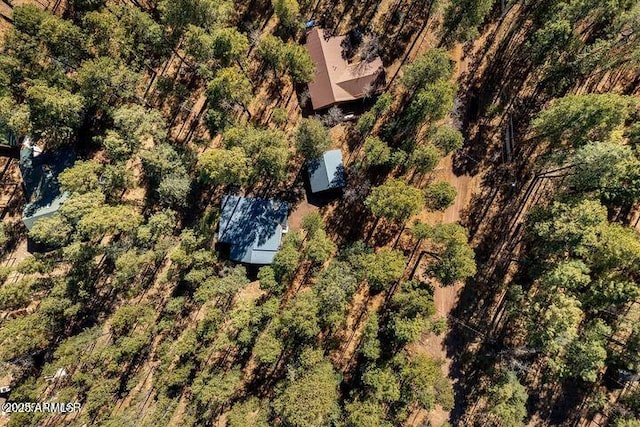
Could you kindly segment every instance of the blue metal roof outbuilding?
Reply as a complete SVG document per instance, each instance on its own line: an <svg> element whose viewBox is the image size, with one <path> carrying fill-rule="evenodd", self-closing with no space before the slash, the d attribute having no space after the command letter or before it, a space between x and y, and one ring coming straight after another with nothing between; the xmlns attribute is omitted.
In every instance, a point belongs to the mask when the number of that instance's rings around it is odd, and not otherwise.
<svg viewBox="0 0 640 427"><path fill-rule="evenodd" d="M342 188L346 185L345 172L341 150L337 149L325 152L321 158L308 162L307 169L312 194L315 193Z"/></svg>
<svg viewBox="0 0 640 427"><path fill-rule="evenodd" d="M271 264L280 246L283 233L287 230L288 207L287 203L275 200L224 195L222 201L222 208L218 236L218 242L230 245L230 259L237 262L252 264Z"/></svg>

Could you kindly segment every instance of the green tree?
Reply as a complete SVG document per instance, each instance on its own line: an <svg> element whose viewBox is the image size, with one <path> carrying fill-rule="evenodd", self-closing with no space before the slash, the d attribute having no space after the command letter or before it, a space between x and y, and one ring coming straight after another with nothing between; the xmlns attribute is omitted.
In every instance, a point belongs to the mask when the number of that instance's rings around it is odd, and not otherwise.
<svg viewBox="0 0 640 427"><path fill-rule="evenodd" d="M275 331L269 329L257 337L253 350L253 354L258 363L268 365L272 365L278 360L283 350L283 342L275 335Z"/></svg>
<svg viewBox="0 0 640 427"><path fill-rule="evenodd" d="M0 130L2 133L0 136L8 146L11 142L6 139L10 137L11 132L15 136L20 136L30 134L30 112L28 106L25 104L18 105L10 96L4 96L0 98Z"/></svg>
<svg viewBox="0 0 640 427"><path fill-rule="evenodd" d="M185 53L193 60L198 63L205 63L209 61L213 58L214 43L213 38L204 28L193 25L188 25L186 30L184 39L185 47Z"/></svg>
<svg viewBox="0 0 640 427"><path fill-rule="evenodd" d="M441 211L447 208L453 204L457 193L456 189L452 185L445 181L438 181L440 182L433 183L428 186L425 191L425 195L426 205L428 209L436 211Z"/></svg>
<svg viewBox="0 0 640 427"><path fill-rule="evenodd" d="M542 312L535 315L535 322L533 322L532 341L535 343L540 343L546 352L555 356L561 352L566 348L567 344L573 342L578 336L579 327L584 317L580 302L576 299L559 292L554 292L549 298L550 301L542 301L538 309Z"/></svg>
<svg viewBox="0 0 640 427"><path fill-rule="evenodd" d="M385 410L384 406L370 399L364 401L356 400L349 402L345 405L346 419L346 425L349 427L367 427L371 426L388 427L393 426L385 418Z"/></svg>
<svg viewBox="0 0 640 427"><path fill-rule="evenodd" d="M550 20L537 29L525 46L530 53L532 61L537 65L541 65L548 61L560 61L563 53L573 49L576 44L577 38L576 32L572 26L571 21L562 17L556 16L555 19Z"/></svg>
<svg viewBox="0 0 640 427"><path fill-rule="evenodd" d="M90 419L98 416L101 409L114 400L117 387L117 380L114 378L108 378L102 381L95 381L90 384L86 396L85 409L87 412L86 416Z"/></svg>
<svg viewBox="0 0 640 427"><path fill-rule="evenodd" d="M39 27L37 36L46 46L50 54L60 61L73 66L78 64L80 60L85 54L84 35L81 29L69 20L60 18L48 12L47 12L41 22Z"/></svg>
<svg viewBox="0 0 640 427"><path fill-rule="evenodd" d="M303 366L295 377L291 378L273 402L272 406L275 413L282 421L284 425L295 427L313 427L332 424L339 417L338 394L339 377L328 360L323 359L311 366Z"/></svg>
<svg viewBox="0 0 640 427"><path fill-rule="evenodd" d="M279 127L283 127L288 122L289 118L289 112L287 109L280 107L275 107L272 111L271 117L270 118L270 122Z"/></svg>
<svg viewBox="0 0 640 427"><path fill-rule="evenodd" d="M226 66L230 65L234 61L240 61L245 55L249 48L249 42L247 36L239 32L236 28L229 27L227 28L216 29L212 31L213 43L213 58L217 60L221 65Z"/></svg>
<svg viewBox="0 0 640 427"><path fill-rule="evenodd" d="M368 361L376 361L380 356L380 342L378 338L378 330L379 328L378 317L376 313L371 313L364 326L362 337L360 344L359 351Z"/></svg>
<svg viewBox="0 0 640 427"><path fill-rule="evenodd" d="M410 402L414 402L420 407L426 410L430 410L436 403L447 409L453 408L453 392L452 387L449 381L442 372L441 367L442 362L435 360L424 354L417 354L410 359L401 369L402 384L404 385L403 394L404 398Z"/></svg>
<svg viewBox="0 0 640 427"><path fill-rule="evenodd" d="M446 286L467 278L473 276L476 272L476 267L473 248L469 248L467 232L463 227L457 224L443 224L436 227L431 239L434 246L432 254L436 261L428 267L430 273L440 280L442 284Z"/></svg>
<svg viewBox="0 0 640 427"><path fill-rule="evenodd" d="M410 232L413 237L419 241L432 237L434 231L434 227L428 224L423 223L416 219L410 229Z"/></svg>
<svg viewBox="0 0 640 427"><path fill-rule="evenodd" d="M213 61L217 64L227 67L234 61L239 61L247 53L249 46L248 38L234 28L217 28L208 33L205 29L190 24L185 35L185 51L195 62L206 64Z"/></svg>
<svg viewBox="0 0 640 427"><path fill-rule="evenodd" d="M436 168L442 156L442 152L440 150L430 143L426 143L418 146L411 155L409 159L410 163L418 173L423 174L431 172Z"/></svg>
<svg viewBox="0 0 640 427"><path fill-rule="evenodd" d="M634 418L620 418L615 421L614 427L640 427L640 419Z"/></svg>
<svg viewBox="0 0 640 427"><path fill-rule="evenodd" d="M374 253L370 253L364 256L362 261L367 280L374 292L379 292L387 288L395 282L401 279L404 273L406 260L401 251L385 247Z"/></svg>
<svg viewBox="0 0 640 427"><path fill-rule="evenodd" d="M130 54L129 61L136 62L140 61L138 57L156 57L169 54L166 38L163 26L154 19L151 14L134 5L125 5L120 8L113 4L109 9L118 11L118 20L123 26L130 39L129 45L133 47L133 52ZM177 4L181 3L181 1L172 3Z"/></svg>
<svg viewBox="0 0 640 427"><path fill-rule="evenodd" d="M436 127L434 131L430 134L429 139L432 144L439 149L446 155L461 148L464 140L462 133L458 130L448 125L441 125Z"/></svg>
<svg viewBox="0 0 640 427"><path fill-rule="evenodd" d="M121 60L122 62L131 66L142 66L145 60L154 59L166 52L165 34L161 25L153 20L150 15L134 5L126 5L110 4L108 9L106 8L85 13L82 19L82 26L86 35L86 42L87 48L94 56L99 57L103 56Z"/></svg>
<svg viewBox="0 0 640 427"><path fill-rule="evenodd" d="M367 369L362 376L362 381L366 388L368 395L377 401L389 404L396 402L400 399L401 395L400 384L394 372L389 367L381 368L374 368Z"/></svg>
<svg viewBox="0 0 640 427"><path fill-rule="evenodd" d="M77 224L80 219L85 215L104 204L106 198L104 194L98 191L91 191L84 193L75 193L70 196L59 209L60 214L71 224Z"/></svg>
<svg viewBox="0 0 640 427"><path fill-rule="evenodd" d="M95 161L89 160L85 161L77 161L72 167L65 170L59 175L58 180L63 190L72 192L73 193L85 193L93 191L99 188L99 177L103 167Z"/></svg>
<svg viewBox="0 0 640 427"><path fill-rule="evenodd" d="M567 357L566 364L562 370L562 375L570 377L578 378L588 382L595 382L599 374L604 367L607 356L606 343L608 338L612 332L611 328L598 319L587 326L582 336L570 344L567 349Z"/></svg>
<svg viewBox="0 0 640 427"><path fill-rule="evenodd" d="M309 82L314 78L315 66L310 56L305 47L294 43L290 42L285 45L284 55L287 69L293 83L299 84ZM287 0L278 0L282 2Z"/></svg>
<svg viewBox="0 0 640 427"><path fill-rule="evenodd" d="M161 202L164 206L173 207L177 207L186 206L188 197L191 190L191 180L188 174L183 169L175 173L172 173L162 178L158 186L158 194Z"/></svg>
<svg viewBox="0 0 640 427"><path fill-rule="evenodd" d="M231 408L227 415L227 423L228 427L243 427L247 426L258 427L270 427L270 425L267 417L268 413L264 403L260 401L255 397L250 397L249 399L241 402L235 403Z"/></svg>
<svg viewBox="0 0 640 427"><path fill-rule="evenodd" d="M288 142L286 136L282 131L274 129L259 129L248 126L237 126L229 129L225 134L225 147L230 148L238 146L243 148L248 158L252 160L252 164L250 181L256 182L268 179L280 182L286 178L288 161L290 156Z"/></svg>
<svg viewBox="0 0 640 427"><path fill-rule="evenodd" d="M390 92L385 92L379 96L371 111L377 118L387 113L390 109L393 103L393 96Z"/></svg>
<svg viewBox="0 0 640 427"><path fill-rule="evenodd" d="M482 24L494 5L494 0L452 0L447 8L445 12L444 25L445 32L444 41L449 44L455 41L463 42L471 40L477 37L478 33L478 27Z"/></svg>
<svg viewBox="0 0 640 427"><path fill-rule="evenodd" d="M570 95L557 99L548 107L541 112L533 122L534 129L542 136L556 144L568 144L578 147L583 145L589 141L605 141L610 139L611 133L622 125L628 118L636 101L631 98L611 93L601 94Z"/></svg>
<svg viewBox="0 0 640 427"><path fill-rule="evenodd" d="M286 55L284 42L277 37L267 33L260 41L257 47L257 54L261 57L265 64L269 66L276 76L282 73L286 70Z"/></svg>
<svg viewBox="0 0 640 427"><path fill-rule="evenodd" d="M401 82L410 92L415 92L435 83L442 80L447 81L453 76L454 66L455 64L448 52L444 49L431 49L403 68L403 74L401 78Z"/></svg>
<svg viewBox="0 0 640 427"><path fill-rule="evenodd" d="M150 216L145 224L139 227L136 234L136 238L140 246L145 247L157 244L162 237L172 236L177 224L176 212L167 209L157 212Z"/></svg>
<svg viewBox="0 0 640 427"><path fill-rule="evenodd" d="M31 36L35 36L38 34L40 26L44 20L49 14L45 11L33 4L26 4L22 5L16 5L13 9L13 14L12 16L15 29Z"/></svg>
<svg viewBox="0 0 640 427"><path fill-rule="evenodd" d="M225 268L219 273L220 277L215 276L207 278L203 283L199 283L196 293L196 299L203 303L207 301L222 298L229 298L237 293L241 289L245 287L249 282L246 273L246 269L242 266L238 265L232 268ZM189 279L189 273L185 279Z"/></svg>
<svg viewBox="0 0 640 427"><path fill-rule="evenodd" d="M121 164L108 164L104 166L100 180L103 189L103 193L112 201L118 201L123 190L131 188L133 181L133 176L131 170L127 169L124 164L120 163Z"/></svg>
<svg viewBox="0 0 640 427"><path fill-rule="evenodd" d="M148 306L125 305L118 308L113 314L110 327L111 331L115 337L120 337L130 333L134 328L138 322L142 321L146 318L152 318L153 314L152 308Z"/></svg>
<svg viewBox="0 0 640 427"><path fill-rule="evenodd" d="M270 266L261 267L258 273L258 281L259 279L261 289L275 293L276 295L280 294L284 292L285 288L280 281L276 280L274 269Z"/></svg>
<svg viewBox="0 0 640 427"><path fill-rule="evenodd" d="M314 160L318 158L330 147L331 139L327 129L320 120L313 118L306 119L302 119L296 130L295 135L297 150L306 160Z"/></svg>
<svg viewBox="0 0 640 427"><path fill-rule="evenodd" d="M234 147L229 150L223 149L214 149L207 151L200 156L199 162L203 178L214 185L241 185L248 179L249 173L249 161L243 149L239 147Z"/></svg>
<svg viewBox="0 0 640 427"><path fill-rule="evenodd" d="M134 141L126 140L121 137L119 133L111 130L106 132L105 137L101 139L101 141L109 158L115 161L126 161L132 154L135 148Z"/></svg>
<svg viewBox="0 0 640 427"><path fill-rule="evenodd" d="M297 268L301 257L301 249L302 245L301 238L297 233L288 233L283 240L282 245L280 249L274 258L272 265L277 280L281 282L284 280L290 280Z"/></svg>
<svg viewBox="0 0 640 427"><path fill-rule="evenodd" d="M388 164L391 159L391 150L387 143L375 136L366 137L363 148L365 153L365 159L368 164L374 166L380 166Z"/></svg>
<svg viewBox="0 0 640 427"><path fill-rule="evenodd" d="M546 208L536 210L531 213L527 226L529 239L544 239L545 245L534 245L532 248L537 257L544 262L557 262L568 257L580 259L594 272L598 272L601 277L616 285L628 281L631 274L638 271L637 263L640 262L640 240L633 230L618 224L610 224L607 220L607 209L596 201L584 200L579 202L561 203L557 202ZM598 285L589 290L607 289L608 285L602 288ZM606 297L603 293L595 299ZM614 290L611 296L620 294ZM609 304L616 303L614 298ZM597 294L592 294L591 299Z"/></svg>
<svg viewBox="0 0 640 427"><path fill-rule="evenodd" d="M6 227L4 223L0 223L0 249L4 247L9 241L10 237L7 231ZM1 280L0 280L1 283L3 281Z"/></svg>
<svg viewBox="0 0 640 427"><path fill-rule="evenodd" d="M261 57L265 64L269 66L277 78L286 71L290 74L291 78L294 83L302 83L310 81L314 77L315 66L308 53L304 47L292 42L285 43L277 37L271 35L267 35L260 40L257 49L258 55Z"/></svg>
<svg viewBox="0 0 640 427"><path fill-rule="evenodd" d="M603 278L614 281L614 279L628 279L640 270L640 239L636 230L616 223L606 223L606 224L593 230L599 239L590 246L591 251L587 252L583 255L594 271L601 272Z"/></svg>
<svg viewBox="0 0 640 427"><path fill-rule="evenodd" d="M405 113L404 119L408 126L414 128L424 123L433 123L444 118L447 113L453 109L454 105L454 98L457 90L457 86L449 81L441 80L427 86L421 89L413 96Z"/></svg>
<svg viewBox="0 0 640 427"><path fill-rule="evenodd" d="M424 331L433 327L429 318L435 314L435 307L431 289L418 282L408 282L403 284L401 289L393 295L390 306L389 329L393 334L395 341L402 346L418 340Z"/></svg>
<svg viewBox="0 0 640 427"><path fill-rule="evenodd" d="M167 126L160 112L155 109L147 109L141 105L135 104L130 104L118 107L113 114L114 125L121 137L127 140L137 149L142 143L152 141L158 144L164 141L167 135Z"/></svg>
<svg viewBox="0 0 640 427"><path fill-rule="evenodd" d="M103 138L95 138L100 140L110 158L115 161L125 161L138 151L140 147L143 143L152 141L158 143L162 142L166 137L165 125L158 111L152 110L147 113L143 107L138 105L132 105L128 106L123 106L115 110L114 115L114 124L117 130L108 130Z"/></svg>
<svg viewBox="0 0 640 427"><path fill-rule="evenodd" d="M356 127L359 133L364 136L368 135L374 127L377 120L375 115L371 112L366 112L359 117L357 122Z"/></svg>
<svg viewBox="0 0 640 427"><path fill-rule="evenodd" d="M162 20L168 24L176 36L181 34L190 23L203 28L214 28L225 22L229 17L232 11L230 2L223 0L161 0L158 4L158 9L160 13Z"/></svg>
<svg viewBox="0 0 640 427"><path fill-rule="evenodd" d="M348 305L349 305L357 288L359 281L356 274L348 263L340 261L332 261L330 265L317 276L315 284L313 288L318 298L320 308L319 315L322 327L331 331L337 331L344 323L346 319Z"/></svg>
<svg viewBox="0 0 640 427"><path fill-rule="evenodd" d="M322 217L320 213L316 211L314 211L305 215L302 219L301 223L302 229L306 232L307 236L311 237L315 235L318 231L324 228L324 225Z"/></svg>
<svg viewBox="0 0 640 427"><path fill-rule="evenodd" d="M173 174L177 174L184 175L186 172L180 156L176 150L169 143L162 143L151 149L145 149L140 152L140 157L146 178L151 182L157 185L165 176L169 176Z"/></svg>
<svg viewBox="0 0 640 427"><path fill-rule="evenodd" d="M238 66L231 66L218 71L213 79L207 84L207 97L214 106L219 106L227 103L240 105L246 112L249 103L252 97L252 90L251 83Z"/></svg>
<svg viewBox="0 0 640 427"><path fill-rule="evenodd" d="M105 4L107 0L72 0L71 4L72 3L74 10L79 11L89 11L98 9L102 8Z"/></svg>
<svg viewBox="0 0 640 427"><path fill-rule="evenodd" d="M308 341L312 341L320 332L318 315L319 311L319 303L315 293L311 290L303 290L297 294L288 304L281 314L280 319L280 325L283 330L292 341L296 343L302 343Z"/></svg>
<svg viewBox="0 0 640 427"><path fill-rule="evenodd" d="M327 261L331 256L337 250L337 246L333 243L324 230L320 229L315 232L307 241L305 247L305 256L315 264L320 265Z"/></svg>
<svg viewBox="0 0 640 427"><path fill-rule="evenodd" d="M497 384L489 389L489 412L499 420L500 425L507 427L516 427L524 425L524 420L527 415L526 403L528 396L525 386L521 385L516 376L513 372L506 372L502 377Z"/></svg>
<svg viewBox="0 0 640 427"><path fill-rule="evenodd" d="M241 387L242 377L240 370L236 368L228 371L211 374L197 375L191 387L194 399L206 408L210 408L217 412L221 406L227 403L238 390Z"/></svg>
<svg viewBox="0 0 640 427"><path fill-rule="evenodd" d="M274 9L276 15L282 24L286 27L293 29L298 24L299 14L299 6L297 0L272 0L272 5Z"/></svg>
<svg viewBox="0 0 640 427"><path fill-rule="evenodd" d="M134 211L131 207L123 205L117 206L100 206L82 217L78 224L78 230L84 235L93 240L100 238L106 234L112 234L125 233L133 231L141 224L142 220L140 214Z"/></svg>
<svg viewBox="0 0 640 427"><path fill-rule="evenodd" d="M55 215L50 217L41 219L37 221L29 232L29 237L33 239L34 241L47 247L57 248L63 246L68 242L72 232L73 231L71 225L60 215Z"/></svg>
<svg viewBox="0 0 640 427"><path fill-rule="evenodd" d="M28 88L26 94L27 101L29 108L32 127L35 134L44 138L54 144L58 144L66 142L70 139L73 133L81 123L85 101L81 95L73 94L67 90L46 86L42 82Z"/></svg>
<svg viewBox="0 0 640 427"><path fill-rule="evenodd" d="M575 260L564 261L559 263L541 277L540 283L547 292L552 293L565 290L579 293L591 283L590 270L583 261Z"/></svg>
<svg viewBox="0 0 640 427"><path fill-rule="evenodd" d="M586 193L593 193L599 196L603 201L614 202L625 205L632 205L640 196L640 162L631 147L612 142L600 142L596 143L589 143L579 148L568 160L570 164L574 166L567 180L567 185L576 191Z"/></svg>
<svg viewBox="0 0 640 427"><path fill-rule="evenodd" d="M402 180L394 179L390 179L382 185L373 189L365 201L365 205L370 209L375 216L384 218L390 221L403 224L412 216L418 213L425 205L424 195L419 189L406 184Z"/></svg>
<svg viewBox="0 0 640 427"><path fill-rule="evenodd" d="M113 105L117 104L132 98L135 94L135 90L139 80L140 76L127 68L125 65L119 63L113 59L108 57L98 57L100 58L91 59L84 61L78 71L76 79L87 107L92 107L98 110L107 111L111 109Z"/></svg>
<svg viewBox="0 0 640 427"><path fill-rule="evenodd" d="M152 252L146 252L140 253L136 250L130 250L123 253L117 258L115 263L116 267L116 271L113 283L120 289L126 289L130 288L132 283L136 283L136 280L141 273L145 271L146 267L150 266Z"/></svg>
<svg viewBox="0 0 640 427"><path fill-rule="evenodd" d="M52 330L51 322L40 312L37 312L5 322L0 330L0 359L4 362L39 351L46 348L50 342Z"/></svg>

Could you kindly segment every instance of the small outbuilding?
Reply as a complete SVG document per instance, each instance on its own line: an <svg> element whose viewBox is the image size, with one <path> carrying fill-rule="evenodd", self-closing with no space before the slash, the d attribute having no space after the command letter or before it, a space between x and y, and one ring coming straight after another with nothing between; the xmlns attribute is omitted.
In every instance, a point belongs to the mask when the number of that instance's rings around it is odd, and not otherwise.
<svg viewBox="0 0 640 427"><path fill-rule="evenodd" d="M58 180L59 173L72 166L75 160L75 152L69 148L60 148L50 152L43 152L26 137L21 151L19 165L22 177L23 187L27 201L23 211L22 220L29 231L38 220L54 215L67 198L69 194L61 192Z"/></svg>
<svg viewBox="0 0 640 427"><path fill-rule="evenodd" d="M338 190L346 186L345 171L341 150L337 149L325 152L320 158L307 163L307 169L311 192L315 194L325 192Z"/></svg>
<svg viewBox="0 0 640 427"><path fill-rule="evenodd" d="M218 242L228 247L229 251L229 258L234 261L249 264L262 265L271 264L281 245L283 235L288 231L287 221L288 217L288 204L278 200L225 195L222 200L221 215L218 236Z"/></svg>

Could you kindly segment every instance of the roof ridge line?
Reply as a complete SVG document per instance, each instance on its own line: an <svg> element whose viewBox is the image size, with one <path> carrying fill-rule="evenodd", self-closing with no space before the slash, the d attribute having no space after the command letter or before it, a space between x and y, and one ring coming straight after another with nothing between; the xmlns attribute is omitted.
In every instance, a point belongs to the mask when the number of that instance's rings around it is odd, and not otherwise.
<svg viewBox="0 0 640 427"><path fill-rule="evenodd" d="M325 53L325 49L326 41L324 35L325 29L319 29L318 27L317 32L319 38L322 54L323 60L322 62L324 66L327 76L329 82L329 86L331 91L332 98L335 104L336 97L336 93L333 88L334 82L331 77L331 74L327 62Z"/></svg>

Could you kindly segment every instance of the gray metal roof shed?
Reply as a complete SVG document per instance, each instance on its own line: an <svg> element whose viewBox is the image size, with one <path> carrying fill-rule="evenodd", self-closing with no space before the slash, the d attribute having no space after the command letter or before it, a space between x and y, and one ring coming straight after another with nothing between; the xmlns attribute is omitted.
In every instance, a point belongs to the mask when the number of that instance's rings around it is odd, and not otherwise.
<svg viewBox="0 0 640 427"><path fill-rule="evenodd" d="M218 236L218 242L230 245L230 259L237 262L262 265L271 264L280 246L283 233L287 230L288 207L287 203L276 200L225 195L222 200L222 208Z"/></svg>
<svg viewBox="0 0 640 427"><path fill-rule="evenodd" d="M345 172L341 150L337 149L325 152L321 158L308 162L307 169L312 194L315 193L342 188L346 185Z"/></svg>

